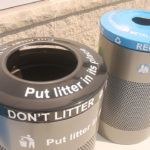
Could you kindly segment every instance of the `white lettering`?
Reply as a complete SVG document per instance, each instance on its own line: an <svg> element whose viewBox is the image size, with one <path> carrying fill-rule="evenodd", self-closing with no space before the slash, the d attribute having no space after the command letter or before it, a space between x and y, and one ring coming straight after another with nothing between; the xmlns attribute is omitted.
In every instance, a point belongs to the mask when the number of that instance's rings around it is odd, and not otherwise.
<svg viewBox="0 0 150 150"><path fill-rule="evenodd" d="M60 120L72 117L81 113L87 110L93 106L94 105L94 101L95 99L93 98L79 105L72 108L61 111L56 112L40 113L33 113L17 112L12 110L8 110L8 117L11 119L17 119L23 121L35 122L39 121L48 122L46 121L51 121L51 119L58 120ZM51 117L48 116L52 115L51 116Z"/></svg>
<svg viewBox="0 0 150 150"><path fill-rule="evenodd" d="M44 116L44 121L48 121L48 115L49 117L50 113L41 113L41 116Z"/></svg>
<svg viewBox="0 0 150 150"><path fill-rule="evenodd" d="M67 86L56 87L53 89L54 91L55 96L57 97L66 96L70 94L72 94L79 91L80 90L84 88L82 87L81 82L79 82L70 86L66 85Z"/></svg>
<svg viewBox="0 0 150 150"><path fill-rule="evenodd" d="M88 108L89 108L94 105L94 98L90 99L90 100L88 104Z"/></svg>
<svg viewBox="0 0 150 150"><path fill-rule="evenodd" d="M54 144L54 139L48 139L47 142L47 146L50 146L53 142Z"/></svg>
<svg viewBox="0 0 150 150"><path fill-rule="evenodd" d="M47 89L40 91L37 90L33 88L29 87L28 86L25 93L25 97L28 97L30 95L34 96L35 98L39 99L48 98L46 99L50 98L50 94L49 96L50 91Z"/></svg>
<svg viewBox="0 0 150 150"><path fill-rule="evenodd" d="M90 61L90 63L97 65L100 63L97 63L93 56L86 50L81 48L80 50L85 54L86 54L86 58Z"/></svg>
<svg viewBox="0 0 150 150"><path fill-rule="evenodd" d="M29 121L33 121L36 122L37 120L37 115L36 114L32 114L28 113L28 119Z"/></svg>
<svg viewBox="0 0 150 150"><path fill-rule="evenodd" d="M81 109L82 112L86 111L88 108L88 102L86 102L82 104Z"/></svg>
<svg viewBox="0 0 150 150"><path fill-rule="evenodd" d="M139 50L142 50L142 44L141 43L137 43L137 48L135 49Z"/></svg>
<svg viewBox="0 0 150 150"><path fill-rule="evenodd" d="M67 142L67 138L64 136L63 138L57 139L47 139L47 143L46 141L48 147L49 146L52 144L59 145Z"/></svg>
<svg viewBox="0 0 150 150"><path fill-rule="evenodd" d="M27 87L25 94L25 97L28 97L29 94L34 94L35 93L35 89L30 87Z"/></svg>
<svg viewBox="0 0 150 150"><path fill-rule="evenodd" d="M16 118L16 113L13 111L12 110L8 110L8 114L9 118L14 119Z"/></svg>
<svg viewBox="0 0 150 150"><path fill-rule="evenodd" d="M44 98L44 92L42 91L36 91L35 93L35 97L39 99L40 98Z"/></svg>
<svg viewBox="0 0 150 150"><path fill-rule="evenodd" d="M19 112L17 114L17 118L22 121L28 120L27 119L27 117L25 113Z"/></svg>
<svg viewBox="0 0 150 150"><path fill-rule="evenodd" d="M150 45L147 44L137 43L137 47L136 48L137 50L150 51Z"/></svg>
<svg viewBox="0 0 150 150"><path fill-rule="evenodd" d="M61 120L63 118L58 116L58 112L55 112L55 120Z"/></svg>

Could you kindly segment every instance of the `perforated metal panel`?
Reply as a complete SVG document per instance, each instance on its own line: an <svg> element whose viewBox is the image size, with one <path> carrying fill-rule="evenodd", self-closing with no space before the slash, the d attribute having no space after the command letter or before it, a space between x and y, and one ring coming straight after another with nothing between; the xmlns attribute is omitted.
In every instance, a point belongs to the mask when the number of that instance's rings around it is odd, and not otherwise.
<svg viewBox="0 0 150 150"><path fill-rule="evenodd" d="M93 136L87 143L78 149L79 150L94 150L96 138L96 136Z"/></svg>
<svg viewBox="0 0 150 150"><path fill-rule="evenodd" d="M150 83L139 83L122 80L116 77L109 75L108 84L106 91L104 95L103 108L102 106L101 120L102 120L107 124L115 128L128 131L134 131L150 127Z"/></svg>

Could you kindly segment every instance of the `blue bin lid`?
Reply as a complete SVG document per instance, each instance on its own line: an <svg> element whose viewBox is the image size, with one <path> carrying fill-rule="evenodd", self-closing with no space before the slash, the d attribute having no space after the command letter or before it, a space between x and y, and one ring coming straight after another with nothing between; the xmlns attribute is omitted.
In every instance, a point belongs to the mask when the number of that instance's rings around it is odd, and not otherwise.
<svg viewBox="0 0 150 150"><path fill-rule="evenodd" d="M131 9L121 9L119 10L114 10L106 13L102 16L100 20L101 32L104 36L106 38L114 43L115 43L123 47L133 50L141 51L150 52L150 11L139 10Z"/></svg>

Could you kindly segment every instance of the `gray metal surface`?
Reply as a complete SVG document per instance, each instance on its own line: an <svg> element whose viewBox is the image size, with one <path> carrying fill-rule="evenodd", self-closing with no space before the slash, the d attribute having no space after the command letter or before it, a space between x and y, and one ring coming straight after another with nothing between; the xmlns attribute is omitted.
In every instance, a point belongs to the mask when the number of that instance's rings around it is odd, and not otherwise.
<svg viewBox="0 0 150 150"><path fill-rule="evenodd" d="M120 144L126 144L124 145L135 144L141 142L147 138L149 137L150 129L150 128L142 129L144 130L130 131L120 130L111 126L107 124L103 121L101 120L99 131L103 137L104 137L113 142Z"/></svg>
<svg viewBox="0 0 150 150"><path fill-rule="evenodd" d="M95 143L95 138L98 126L98 121L99 116L98 116L100 109L100 101L98 101L93 107L84 113L70 119L65 120L52 123L26 123L8 119L1 116L0 117L0 121L4 124L0 129L0 135L2 143L2 145L6 145L6 150L21 150L25 149L28 150L32 149L39 150L45 150L49 149L60 150L68 150L66 149L76 150L80 149L85 150L93 150ZM31 136L31 140L26 136L30 135ZM73 135L73 138L71 138L71 135ZM98 95L95 96L98 98ZM33 141L33 145L31 144Z"/></svg>
<svg viewBox="0 0 150 150"><path fill-rule="evenodd" d="M149 79L150 72L143 74L141 74L137 71L140 65L142 64L146 64L150 66L150 54L146 52L139 52L122 47L116 44L111 42L102 36L100 38L100 47L101 47L103 52L102 53L103 56L107 67L107 71L111 74L122 79L129 81L141 83L150 83L150 77Z"/></svg>
<svg viewBox="0 0 150 150"><path fill-rule="evenodd" d="M150 127L150 91L150 82L149 84L135 83L117 78L110 75L108 81L108 86L105 92L104 97L101 119L105 121L108 124L115 128L126 131L135 131L143 129Z"/></svg>
<svg viewBox="0 0 150 150"><path fill-rule="evenodd" d="M107 88L104 94L104 98L102 106L102 110L101 114L100 121L99 133L108 139L116 143L123 144L134 144L144 140L150 135L150 84L149 71L146 67L150 66L150 53L143 52L139 52L121 47L109 41L101 35L100 42L101 52L103 56L109 74L109 78L107 84ZM139 68L143 65L144 67Z"/></svg>
<svg viewBox="0 0 150 150"><path fill-rule="evenodd" d="M32 149L39 150L46 150L50 149L57 150L68 150L66 149L76 150L80 149L85 150L93 150L95 143L95 138L98 128L99 117L103 95L103 89L107 76L106 70L103 65L103 59L92 50L85 46L76 42L72 42L68 40L42 37L36 38L26 39L10 43L0 48L2 53L0 63L4 67L0 67L1 86L0 87L0 135L1 147L5 147L8 150L28 150ZM76 66L69 74L55 80L51 80L51 78L45 81L40 80L34 81L34 77L38 76L38 74L34 74L33 79L19 78L13 74L11 70L10 71L11 66L19 66L26 63L21 56L32 56L34 57L23 58L30 64L51 64L55 66L65 63L63 67L67 67L70 61L65 61L67 57L74 62L78 61ZM38 46L40 48L41 45L55 46L46 51L45 48L38 49L31 49L32 46ZM70 51L76 57L69 57L73 55L66 55L69 56L59 55L65 52ZM32 55L15 55L17 53L26 52ZM58 53L56 46L62 47ZM31 61L38 57L40 61L33 61ZM51 52L51 57L47 57L48 52ZM42 53L45 56L42 62ZM53 62L45 61L46 60L55 60ZM56 60L56 55L61 56ZM61 75L64 71L59 70ZM50 70L52 75L52 68L46 70ZM21 59L21 63L16 60ZM40 56L33 55L38 53ZM45 72L45 75L50 75ZM59 62L60 59L64 61ZM59 64L55 61L58 60ZM9 60L15 60L10 62ZM41 73L39 77L42 77Z"/></svg>

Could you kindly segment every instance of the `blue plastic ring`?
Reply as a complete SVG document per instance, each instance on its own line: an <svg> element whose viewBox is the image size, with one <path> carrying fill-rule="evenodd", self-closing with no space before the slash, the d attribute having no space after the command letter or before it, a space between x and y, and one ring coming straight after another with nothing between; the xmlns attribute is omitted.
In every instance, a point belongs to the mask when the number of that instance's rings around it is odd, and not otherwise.
<svg viewBox="0 0 150 150"><path fill-rule="evenodd" d="M127 9L124 9L120 10L116 10L108 12L103 15L100 20L100 24L101 32L104 36L106 38L114 43L115 43L123 47L133 50L141 51L150 52L150 11L139 10Z"/></svg>

